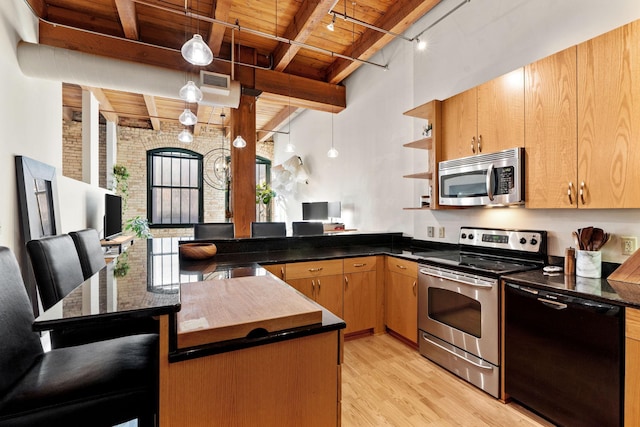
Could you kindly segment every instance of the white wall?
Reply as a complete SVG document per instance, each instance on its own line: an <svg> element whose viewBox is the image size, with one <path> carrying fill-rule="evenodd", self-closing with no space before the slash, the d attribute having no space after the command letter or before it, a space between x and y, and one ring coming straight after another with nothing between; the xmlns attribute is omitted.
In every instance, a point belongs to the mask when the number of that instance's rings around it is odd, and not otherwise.
<svg viewBox="0 0 640 427"><path fill-rule="evenodd" d="M102 215L99 211L104 206L99 196L105 191L61 176L62 162L62 83L24 77L16 60L16 46L20 40L37 42L37 22L24 0L0 1L0 93L2 97L0 101L0 180L2 187L0 209L0 245L10 247L20 259L22 248L14 156L23 155L54 166L58 171L58 189L61 200L61 231L65 232L95 224Z"/></svg>
<svg viewBox="0 0 640 427"><path fill-rule="evenodd" d="M402 144L419 138L422 121L405 117L402 113L431 99L443 99L563 49L640 18L640 3L636 0L562 0L472 0L420 37L429 41L425 52L417 52L414 45L402 40L394 41L371 60L389 65L389 71L381 71L375 67L361 66L347 81L347 109L334 117L335 145L341 155L332 161L325 155L331 143L329 114L307 111L292 122L292 140L310 172L309 184L287 200L286 221L301 219L301 201L341 200L348 211L344 219L347 226L365 230L401 231L416 238L427 240L426 229L429 225L446 227L445 238L434 241L456 242L460 226L485 226L542 229L549 231L549 254L563 256L564 248L572 245L571 230L589 225L598 226L616 235L640 235L640 210L528 210L523 208L491 209L480 208L451 211L404 211L401 207L416 206L427 185L425 181L404 179L402 175L426 170L426 154L423 150L403 149ZM445 0L432 13L425 16L406 33L410 37L421 31L461 1ZM627 258L621 254L617 237L604 248L604 261L622 262ZM275 164L288 158L289 154L283 152L287 136L276 139Z"/></svg>

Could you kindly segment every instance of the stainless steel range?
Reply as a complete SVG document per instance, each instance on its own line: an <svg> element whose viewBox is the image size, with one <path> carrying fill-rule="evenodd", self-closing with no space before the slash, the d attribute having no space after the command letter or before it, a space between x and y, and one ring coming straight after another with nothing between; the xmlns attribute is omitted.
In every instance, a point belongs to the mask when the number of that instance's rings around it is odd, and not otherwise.
<svg viewBox="0 0 640 427"><path fill-rule="evenodd" d="M421 354L495 397L500 397L500 294L499 289L500 277L506 274L542 267L546 259L546 231L491 229L462 227L459 236L460 251L424 254L419 269L418 307L419 347Z"/></svg>

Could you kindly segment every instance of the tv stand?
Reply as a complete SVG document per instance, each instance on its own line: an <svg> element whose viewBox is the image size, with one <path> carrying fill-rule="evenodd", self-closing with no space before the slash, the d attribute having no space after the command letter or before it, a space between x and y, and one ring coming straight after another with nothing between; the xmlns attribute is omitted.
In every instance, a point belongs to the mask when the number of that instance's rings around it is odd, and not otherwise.
<svg viewBox="0 0 640 427"><path fill-rule="evenodd" d="M123 245L130 244L132 245L134 240L134 235L121 235L112 239L106 240L101 240L100 242L102 247L109 248L108 252L110 252L110 248L114 247L118 247L118 253L122 253L123 249Z"/></svg>

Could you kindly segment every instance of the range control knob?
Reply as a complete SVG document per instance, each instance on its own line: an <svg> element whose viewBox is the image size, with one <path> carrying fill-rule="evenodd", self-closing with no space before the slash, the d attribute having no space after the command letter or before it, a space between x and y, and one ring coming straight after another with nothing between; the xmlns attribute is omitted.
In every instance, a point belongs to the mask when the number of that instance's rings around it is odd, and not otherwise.
<svg viewBox="0 0 640 427"><path fill-rule="evenodd" d="M531 246L532 245L535 245L539 242L534 238L533 237L530 241Z"/></svg>
<svg viewBox="0 0 640 427"><path fill-rule="evenodd" d="M527 241L526 240L523 236L519 241L519 243L524 245L524 243L525 245Z"/></svg>
<svg viewBox="0 0 640 427"><path fill-rule="evenodd" d="M468 237L469 240L473 240L474 237L473 234L469 234Z"/></svg>
<svg viewBox="0 0 640 427"><path fill-rule="evenodd" d="M468 236L464 233L462 233L461 236L462 239L464 239Z"/></svg>

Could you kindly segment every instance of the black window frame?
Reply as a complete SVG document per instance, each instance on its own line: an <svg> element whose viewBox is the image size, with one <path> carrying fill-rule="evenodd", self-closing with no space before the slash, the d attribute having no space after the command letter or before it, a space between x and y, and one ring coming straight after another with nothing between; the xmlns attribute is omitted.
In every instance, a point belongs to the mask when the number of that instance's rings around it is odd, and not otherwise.
<svg viewBox="0 0 640 427"><path fill-rule="evenodd" d="M203 155L194 151L182 148L168 147L158 148L147 151L147 216L150 222L150 228L188 228L193 227L194 223L158 223L152 223L151 220L153 218L152 203L152 193L154 188L163 187L153 185L153 158L161 156L166 157L187 158L198 161L198 174L199 176L197 186L192 188L197 188L198 192L198 222L203 222L204 214L204 204ZM175 156L175 153L183 154L180 156ZM185 187L175 187L171 186L171 188L187 188Z"/></svg>

